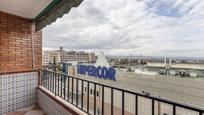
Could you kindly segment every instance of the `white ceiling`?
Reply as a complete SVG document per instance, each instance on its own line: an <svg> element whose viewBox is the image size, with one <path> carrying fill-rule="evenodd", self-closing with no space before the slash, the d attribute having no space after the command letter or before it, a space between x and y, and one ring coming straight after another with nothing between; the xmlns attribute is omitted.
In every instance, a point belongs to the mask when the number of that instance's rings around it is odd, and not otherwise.
<svg viewBox="0 0 204 115"><path fill-rule="evenodd" d="M51 1L54 1L52 0L0 0L0 11L1 11L13 14L19 16L31 19L32 18L36 17L43 9L47 7Z"/></svg>

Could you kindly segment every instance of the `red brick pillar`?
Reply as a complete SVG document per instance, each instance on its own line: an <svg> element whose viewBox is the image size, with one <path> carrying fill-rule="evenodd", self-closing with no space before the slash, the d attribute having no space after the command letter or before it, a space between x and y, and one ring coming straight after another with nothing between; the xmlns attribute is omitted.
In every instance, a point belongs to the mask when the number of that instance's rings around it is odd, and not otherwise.
<svg viewBox="0 0 204 115"><path fill-rule="evenodd" d="M6 72L23 71L32 70L32 55L32 33L33 33L34 47L35 52L34 53L35 60L34 61L35 65L35 69L37 69L41 68L42 64L42 31L35 33L32 32L32 23L30 19L27 19L9 14L1 12L0 13L0 72Z"/></svg>

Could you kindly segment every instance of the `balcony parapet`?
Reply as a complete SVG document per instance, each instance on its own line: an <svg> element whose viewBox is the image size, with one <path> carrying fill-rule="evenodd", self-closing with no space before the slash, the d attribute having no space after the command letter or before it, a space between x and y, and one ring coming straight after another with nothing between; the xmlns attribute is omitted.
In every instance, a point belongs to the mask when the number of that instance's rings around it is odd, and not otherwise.
<svg viewBox="0 0 204 115"><path fill-rule="evenodd" d="M39 86L37 89L37 100L38 104L43 110L45 112L48 114L61 115L73 114L74 115L89 115L87 114L83 111L74 106L61 98L62 97L57 96L53 93L42 86Z"/></svg>

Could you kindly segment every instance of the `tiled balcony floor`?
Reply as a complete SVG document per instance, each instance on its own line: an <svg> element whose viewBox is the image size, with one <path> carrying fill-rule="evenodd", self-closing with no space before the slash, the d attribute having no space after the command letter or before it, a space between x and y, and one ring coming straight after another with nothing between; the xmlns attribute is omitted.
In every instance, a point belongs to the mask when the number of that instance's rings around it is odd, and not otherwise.
<svg viewBox="0 0 204 115"><path fill-rule="evenodd" d="M34 106L24 108L14 112L11 112L5 115L47 115L45 114L44 114L40 107L36 105L32 105Z"/></svg>

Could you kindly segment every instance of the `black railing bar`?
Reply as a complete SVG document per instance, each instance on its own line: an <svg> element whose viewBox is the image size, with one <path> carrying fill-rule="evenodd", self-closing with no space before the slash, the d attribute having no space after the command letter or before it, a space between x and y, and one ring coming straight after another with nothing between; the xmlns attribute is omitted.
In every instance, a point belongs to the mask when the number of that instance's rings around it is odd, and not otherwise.
<svg viewBox="0 0 204 115"><path fill-rule="evenodd" d="M65 75L60 75L61 80L60 78L61 82L60 86L61 84L61 88L60 91L61 89L60 95L62 98L63 88L63 84L62 86L63 82L62 76L63 76Z"/></svg>
<svg viewBox="0 0 204 115"><path fill-rule="evenodd" d="M176 115L176 107L177 106L173 105L173 115Z"/></svg>
<svg viewBox="0 0 204 115"><path fill-rule="evenodd" d="M84 87L84 83L82 79L81 82L81 108L83 111L83 97Z"/></svg>
<svg viewBox="0 0 204 115"><path fill-rule="evenodd" d="M67 77L63 76L64 80L64 98L66 101L66 78Z"/></svg>
<svg viewBox="0 0 204 115"><path fill-rule="evenodd" d="M102 115L104 115L104 86L102 86Z"/></svg>
<svg viewBox="0 0 204 115"><path fill-rule="evenodd" d="M89 113L89 82L87 82L87 113Z"/></svg>
<svg viewBox="0 0 204 115"><path fill-rule="evenodd" d="M39 78L41 79L40 83L43 84L44 81L44 85L42 86L46 87L46 78L47 74L42 71L40 72L40 76L44 76ZM46 75L43 75L44 74ZM43 79L44 79L44 80L43 81Z"/></svg>
<svg viewBox="0 0 204 115"><path fill-rule="evenodd" d="M54 92L54 86L55 88L54 84L54 80L55 72L53 72L53 74L52 79L53 77L52 82L52 86L53 84L52 88L52 92Z"/></svg>
<svg viewBox="0 0 204 115"><path fill-rule="evenodd" d="M143 97L149 98L150 99L154 99L154 100L169 104L178 106L179 107L183 108L188 109L199 112L199 111L204 112L204 108L199 107L194 105L186 104L187 103L178 102L168 99L160 97L150 96L152 95L148 96L144 94L134 92L129 90L123 89L113 86L111 86L106 84L98 83L99 82L95 81L94 82L89 80L76 77L72 76L65 75L68 77L75 78L75 79L84 80L84 81L98 85L104 86L108 88L112 88L120 91L125 91L123 92L128 93L136 95ZM47 70L51 72L53 71ZM57 74L61 74L63 73L59 73Z"/></svg>
<svg viewBox="0 0 204 115"><path fill-rule="evenodd" d="M115 89L111 88L111 115L113 115L113 113L114 109L113 111L114 107L113 108L114 105L114 100L113 96L114 96L113 90Z"/></svg>
<svg viewBox="0 0 204 115"><path fill-rule="evenodd" d="M57 81L56 80L58 75L59 74L55 73L54 80L54 87L55 97L57 94Z"/></svg>
<svg viewBox="0 0 204 115"><path fill-rule="evenodd" d="M48 74L46 74L46 87L48 90L48 81L49 83L48 78Z"/></svg>
<svg viewBox="0 0 204 115"><path fill-rule="evenodd" d="M125 96L123 90L122 92L122 115L126 114L125 113L124 110L125 112Z"/></svg>
<svg viewBox="0 0 204 115"><path fill-rule="evenodd" d="M46 85L48 85L47 89L49 90L49 82L50 78L49 80L49 75L47 76L48 78L48 84ZM50 74L50 73L49 72L49 74Z"/></svg>
<svg viewBox="0 0 204 115"><path fill-rule="evenodd" d="M47 90L49 87L49 75L47 71L46 80L47 78L46 82Z"/></svg>
<svg viewBox="0 0 204 115"><path fill-rule="evenodd" d="M94 84L94 115L96 115L96 84Z"/></svg>
<svg viewBox="0 0 204 115"><path fill-rule="evenodd" d="M76 79L76 106L78 106L78 79Z"/></svg>
<svg viewBox="0 0 204 115"><path fill-rule="evenodd" d="M138 115L138 97L139 96L135 95L135 115Z"/></svg>
<svg viewBox="0 0 204 115"><path fill-rule="evenodd" d="M52 76L53 73L51 73L50 76L50 91L52 91L52 78L53 74Z"/></svg>
<svg viewBox="0 0 204 115"><path fill-rule="evenodd" d="M155 102L153 98L152 101L152 115L154 115L154 111L155 107L154 106L154 102Z"/></svg>
<svg viewBox="0 0 204 115"><path fill-rule="evenodd" d="M70 79L71 78L67 77L68 81L68 92L67 90L68 94L67 93L68 97L67 96L68 100L67 98L68 102L70 102L70 91L69 93L70 89Z"/></svg>
<svg viewBox="0 0 204 115"><path fill-rule="evenodd" d="M41 84L45 87L46 87L46 78L45 80L46 76L45 76L41 78L40 83ZM43 79L44 79L44 80L43 81Z"/></svg>
<svg viewBox="0 0 204 115"><path fill-rule="evenodd" d="M41 76L43 77L40 77L40 82L39 80L40 84L41 85L45 87L43 84L43 78L44 74L43 76L44 72L42 71L38 72L40 75Z"/></svg>
<svg viewBox="0 0 204 115"><path fill-rule="evenodd" d="M58 73L58 97L59 95L60 91L59 93L60 89L59 85L60 81L60 77Z"/></svg>
<svg viewBox="0 0 204 115"><path fill-rule="evenodd" d="M47 90L49 85L48 84L49 80L48 82L48 76L49 76L46 72L46 86Z"/></svg>
<svg viewBox="0 0 204 115"><path fill-rule="evenodd" d="M73 105L74 101L73 103L74 95L74 78L72 78L72 97L71 95L72 100L71 101Z"/></svg>
<svg viewBox="0 0 204 115"><path fill-rule="evenodd" d="M50 92L52 88L52 73L50 73L50 76L49 79L50 77L49 81L50 79L49 83L50 81L49 88Z"/></svg>

